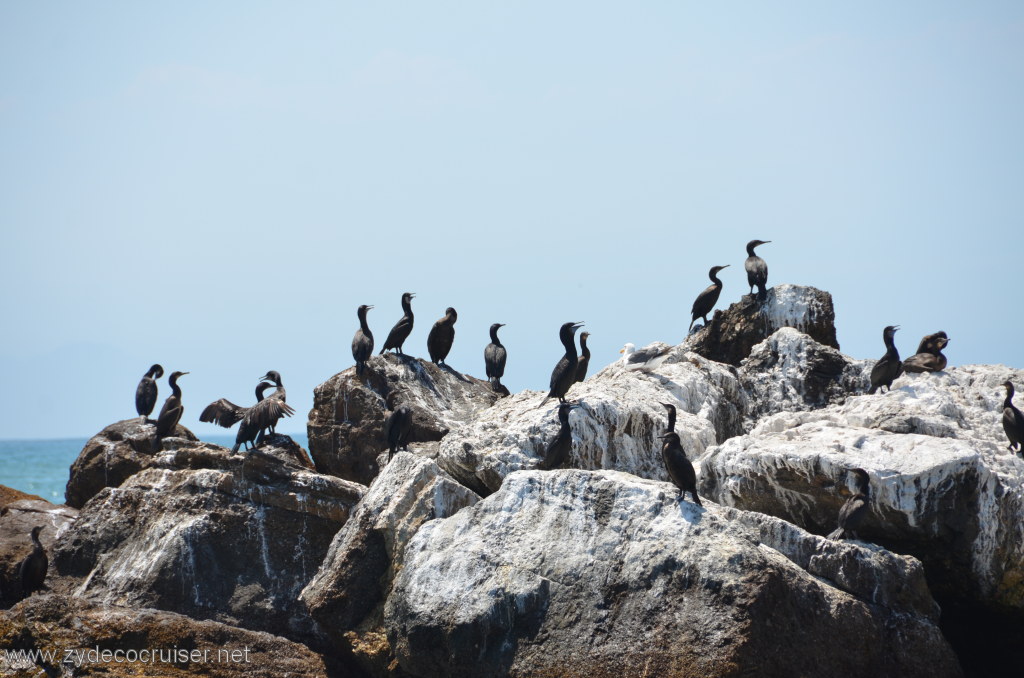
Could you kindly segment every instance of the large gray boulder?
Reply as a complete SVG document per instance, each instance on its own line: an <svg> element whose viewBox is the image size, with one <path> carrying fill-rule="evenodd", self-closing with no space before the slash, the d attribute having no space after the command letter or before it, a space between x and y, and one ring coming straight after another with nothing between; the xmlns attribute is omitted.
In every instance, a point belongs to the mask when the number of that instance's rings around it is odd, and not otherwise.
<svg viewBox="0 0 1024 678"><path fill-rule="evenodd" d="M826 541L776 519L708 504L703 508L679 500L675 487L617 471L522 471L506 477L500 491L449 518L426 523L411 540L384 611L388 637L403 670L415 676L609 676L614 675L715 676L885 675L941 677L961 675L957 660L937 627L938 609L930 597L919 562L872 547Z"/></svg>
<svg viewBox="0 0 1024 678"><path fill-rule="evenodd" d="M432 461L401 451L379 474L350 518L335 536L319 571L300 596L324 633L345 653L349 653L374 675L385 674L394 659L383 629L383 604L390 593L395 575L403 568L406 544L426 521L447 517L479 500L478 495L456 482Z"/></svg>
<svg viewBox="0 0 1024 678"><path fill-rule="evenodd" d="M394 393L399 403L408 405L413 413L412 442L433 442L441 440L450 429L474 419L500 397L487 382L420 359L388 353L371 357L362 376L357 375L354 367L337 374L314 389L314 402L307 424L310 452L318 471L368 485L379 472L378 456L387 448L382 426L388 414L387 398Z"/></svg>
<svg viewBox="0 0 1024 678"><path fill-rule="evenodd" d="M120 487L104 489L84 506L76 523L56 545L53 562L60 574L83 579L75 594L106 604L156 608L301 639L309 638L311 622L296 598L317 570L333 538L367 488L335 477L317 474L289 459L291 452L270 447L236 455L219 446L182 440L167 444L152 466L130 477Z"/></svg>

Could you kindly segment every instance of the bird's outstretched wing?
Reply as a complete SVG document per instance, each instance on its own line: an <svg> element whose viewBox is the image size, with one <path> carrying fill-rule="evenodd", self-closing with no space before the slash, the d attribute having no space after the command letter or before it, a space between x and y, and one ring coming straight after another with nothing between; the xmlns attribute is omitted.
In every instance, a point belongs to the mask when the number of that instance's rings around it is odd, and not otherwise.
<svg viewBox="0 0 1024 678"><path fill-rule="evenodd" d="M199 418L200 422L214 423L225 428L230 428L243 418L249 408L241 407L226 399L222 398L208 405L201 413Z"/></svg>

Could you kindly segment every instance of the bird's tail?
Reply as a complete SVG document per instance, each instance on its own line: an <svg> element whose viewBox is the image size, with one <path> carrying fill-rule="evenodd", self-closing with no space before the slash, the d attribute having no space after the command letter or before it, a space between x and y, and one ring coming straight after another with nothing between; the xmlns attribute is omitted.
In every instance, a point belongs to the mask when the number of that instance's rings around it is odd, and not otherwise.
<svg viewBox="0 0 1024 678"><path fill-rule="evenodd" d="M766 286L760 282L758 285L758 300L765 300L767 295Z"/></svg>
<svg viewBox="0 0 1024 678"><path fill-rule="evenodd" d="M387 349L386 347L380 350L379 355L383 355Z"/></svg>
<svg viewBox="0 0 1024 678"><path fill-rule="evenodd" d="M230 454L232 455L237 454L240 448L241 443L237 442L236 442L232 448Z"/></svg>
<svg viewBox="0 0 1024 678"><path fill-rule="evenodd" d="M872 385L868 392L868 394L875 394L878 388L878 386Z"/></svg>
<svg viewBox="0 0 1024 678"><path fill-rule="evenodd" d="M696 318L692 318L691 322L688 329L688 335L692 330L693 325L696 321Z"/></svg>
<svg viewBox="0 0 1024 678"><path fill-rule="evenodd" d="M835 530L826 537L831 540L836 540L844 538L844 529L840 527Z"/></svg>
<svg viewBox="0 0 1024 678"><path fill-rule="evenodd" d="M538 409L544 406L551 396L549 393L541 402L538 406Z"/></svg>

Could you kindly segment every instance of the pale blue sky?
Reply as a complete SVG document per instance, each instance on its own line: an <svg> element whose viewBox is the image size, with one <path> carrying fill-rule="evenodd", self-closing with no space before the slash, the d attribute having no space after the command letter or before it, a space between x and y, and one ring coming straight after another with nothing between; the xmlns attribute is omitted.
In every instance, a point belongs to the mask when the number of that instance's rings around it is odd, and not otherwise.
<svg viewBox="0 0 1024 678"><path fill-rule="evenodd" d="M505 322L509 387L543 389L560 354L556 328L566 320L586 320L597 366L613 361L623 342L681 341L709 266L725 263L723 306L747 291L741 265L747 240L764 238L771 283L813 284L834 294L841 349L859 358L882 355L881 327L900 323L899 349L909 355L922 335L942 328L951 335L950 363L993 362L1022 366L1020 273L1024 182L1024 4L1013 2L718 3L674 2L627 4L592 2L258 3L7 2L0 5L0 227L3 231L0 438L88 436L115 420L134 416L134 385L151 362L192 373L183 379L186 424L201 435L215 430L196 421L203 406L222 395L249 405L256 379L270 368L281 371L298 414L282 430L303 431L314 386L350 365L356 306L374 303L370 319L379 343L399 316L401 292L416 291L417 324L406 348L424 356L427 329L451 304L460 314L451 366L479 376L490 323Z"/></svg>

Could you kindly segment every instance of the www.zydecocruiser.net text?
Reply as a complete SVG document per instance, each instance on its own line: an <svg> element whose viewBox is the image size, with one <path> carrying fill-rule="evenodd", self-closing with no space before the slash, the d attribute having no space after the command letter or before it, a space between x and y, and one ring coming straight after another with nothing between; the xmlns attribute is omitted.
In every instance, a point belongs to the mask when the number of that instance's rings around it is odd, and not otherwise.
<svg viewBox="0 0 1024 678"><path fill-rule="evenodd" d="M234 663L251 663L250 654L251 649L247 646L240 649L188 649L184 648L102 649L97 646L92 648L15 650L11 649L0 650L0 669L15 669L43 665L53 666L59 664L72 665L79 667L91 664L172 664L176 665Z"/></svg>

